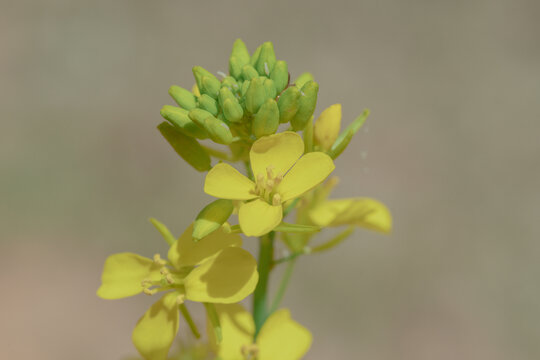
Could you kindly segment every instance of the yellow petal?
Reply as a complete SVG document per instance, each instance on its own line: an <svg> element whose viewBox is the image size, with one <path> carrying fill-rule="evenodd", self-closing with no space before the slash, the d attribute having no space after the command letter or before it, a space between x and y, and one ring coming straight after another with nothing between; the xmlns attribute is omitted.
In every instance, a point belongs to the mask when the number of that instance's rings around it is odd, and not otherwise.
<svg viewBox="0 0 540 360"><path fill-rule="evenodd" d="M205 179L204 190L209 195L219 198L235 200L248 200L258 197L251 191L254 191L255 187L254 183L230 165L225 163L219 163L209 171Z"/></svg>
<svg viewBox="0 0 540 360"><path fill-rule="evenodd" d="M390 212L386 206L377 200L369 198L355 198L351 199L345 199L331 200L323 202L310 211L310 219L316 224L322 226L356 225L368 229L385 233L389 233L392 228L392 217Z"/></svg>
<svg viewBox="0 0 540 360"><path fill-rule="evenodd" d="M301 157L285 176L283 180L278 187L277 191L280 193L282 202L298 197L324 181L335 168L333 161L329 156L321 152L312 152Z"/></svg>
<svg viewBox="0 0 540 360"><path fill-rule="evenodd" d="M285 132L263 137L254 142L250 151L250 158L252 170L255 178L261 173L266 179L267 171L267 167L272 166L274 175L284 175L300 157L304 151L304 145L301 136L294 132Z"/></svg>
<svg viewBox="0 0 540 360"><path fill-rule="evenodd" d="M255 331L255 327L252 315L239 304L230 304L226 305L220 304L216 304L216 309L219 316L222 331L223 339L220 344L217 343L213 329L208 320L207 331L211 347L221 360L244 360L242 353L242 347L253 344L253 336Z"/></svg>
<svg viewBox="0 0 540 360"><path fill-rule="evenodd" d="M215 303L231 303L238 302L242 300L253 292L258 280L257 263L253 256L247 251L237 247L230 247L223 250L215 256L205 261L198 267L191 271L185 279L186 298L193 301Z"/></svg>
<svg viewBox="0 0 540 360"><path fill-rule="evenodd" d="M354 200L355 199L341 199L337 200L333 200L320 202L319 204L309 211L309 217L312 222L317 225L323 227L331 226L330 225L336 218L341 213L351 206Z"/></svg>
<svg viewBox="0 0 540 360"><path fill-rule="evenodd" d="M228 234L221 228L208 235L203 239L197 242L193 241L192 235L193 227L192 223L169 249L168 258L174 267L178 269L185 266L194 266L215 255L225 248L233 246L242 246L242 240L238 234Z"/></svg>
<svg viewBox="0 0 540 360"><path fill-rule="evenodd" d="M315 123L314 128L314 139L319 146L325 150L330 149L339 135L342 113L341 104L334 104L323 111Z"/></svg>
<svg viewBox="0 0 540 360"><path fill-rule="evenodd" d="M142 292L143 288L141 284L141 280L149 279L153 281L157 281L161 279L160 271L160 266L156 264L150 259L131 253L120 253L109 256L105 263L102 275L102 283L97 292L98 296L105 299L117 299L135 295Z"/></svg>
<svg viewBox="0 0 540 360"><path fill-rule="evenodd" d="M138 322L132 334L132 340L139 353L147 360L166 360L168 352L177 333L178 329L178 305L176 300L178 293L172 292L163 296L160 300L153 304Z"/></svg>
<svg viewBox="0 0 540 360"><path fill-rule="evenodd" d="M261 236L273 230L282 220L282 205L273 206L260 199L256 199L256 200L242 204L239 210L239 224L244 234L248 236Z"/></svg>
<svg viewBox="0 0 540 360"><path fill-rule="evenodd" d="M284 360L300 360L310 348L312 341L312 334L304 327L290 318L290 312L286 309L282 309L273 313L266 321L261 329L256 342L259 348L259 353L258 360L273 360L277 359Z"/></svg>

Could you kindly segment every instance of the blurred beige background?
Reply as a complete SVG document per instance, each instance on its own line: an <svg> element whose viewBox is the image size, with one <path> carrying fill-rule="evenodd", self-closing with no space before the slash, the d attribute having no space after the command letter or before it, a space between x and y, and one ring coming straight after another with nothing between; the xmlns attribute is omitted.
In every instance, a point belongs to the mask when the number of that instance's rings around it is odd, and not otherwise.
<svg viewBox="0 0 540 360"><path fill-rule="evenodd" d="M0 278L0 359L119 359L135 354L130 338L132 326L153 299L142 296L112 303L95 297L104 258L112 252L132 251L151 256L155 251L165 251L165 244L146 219L154 215L179 234L210 199L202 190L204 176L187 167L156 132L161 105L172 103L166 91L170 85L192 86L191 66L200 65L214 72L227 70L227 60L234 38L242 37L252 51L261 41L273 41L279 58L287 60L293 76L310 70L321 85L317 114L330 104L342 102L346 124L366 106L373 111L366 128L338 161L336 173L342 180L336 196L367 195L383 200L392 210L396 227L391 237L361 231L330 254L301 258L284 302L295 318L313 331L315 342L306 359L427 359L540 359L540 246L539 241L540 171L540 2L533 0L406 1L395 0L337 1L133 1L0 0ZM249 249L254 249L252 239L245 239Z"/></svg>

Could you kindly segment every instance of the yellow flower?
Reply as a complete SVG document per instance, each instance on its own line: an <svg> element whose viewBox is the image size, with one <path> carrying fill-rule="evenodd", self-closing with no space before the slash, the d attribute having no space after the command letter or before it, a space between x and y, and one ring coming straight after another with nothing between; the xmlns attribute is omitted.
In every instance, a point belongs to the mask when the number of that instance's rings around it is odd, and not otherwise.
<svg viewBox="0 0 540 360"><path fill-rule="evenodd" d="M212 331L208 331L211 346L221 360L243 360L247 359L268 360L300 360L310 348L312 341L312 335L308 330L290 318L290 312L286 309L281 309L273 313L266 321L260 331L255 342L253 341L255 326L252 315L239 304L217 305L216 308L219 315L223 337L223 341L218 344Z"/></svg>
<svg viewBox="0 0 540 360"><path fill-rule="evenodd" d="M301 136L293 132L285 132L263 137L254 142L250 151L250 162L255 181L250 180L230 165L223 163L218 164L211 169L206 177L204 191L208 194L218 198L247 201L240 206L239 213L239 223L243 233L249 236L261 236L271 231L281 222L283 213L283 203L298 197L320 184L335 168L332 159L327 155L321 152L313 152L303 155L304 145Z"/></svg>
<svg viewBox="0 0 540 360"><path fill-rule="evenodd" d="M102 284L96 294L105 299L117 299L131 296L143 292L150 295L160 291L167 291L160 300L153 304L136 325L132 337L135 346L146 360L164 360L178 330L179 307L185 299L193 301L209 303L235 303L242 300L253 292L258 281L257 262L250 253L240 248L242 241L239 235L227 234L220 228L199 242L193 242L191 236L193 224L171 245L168 255L168 262L156 254L152 260L132 253L113 254L106 260L102 276Z"/></svg>

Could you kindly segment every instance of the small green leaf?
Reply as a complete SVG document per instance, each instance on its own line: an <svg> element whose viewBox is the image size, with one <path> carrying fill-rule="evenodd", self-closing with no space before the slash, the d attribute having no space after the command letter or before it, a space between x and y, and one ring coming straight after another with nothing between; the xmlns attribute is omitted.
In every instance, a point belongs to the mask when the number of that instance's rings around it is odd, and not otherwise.
<svg viewBox="0 0 540 360"><path fill-rule="evenodd" d="M183 134L172 125L166 122L162 122L158 127L158 129L162 135L169 143L173 148L183 159L197 170L202 172L207 171L211 168L211 161L209 156L197 141L193 138Z"/></svg>
<svg viewBox="0 0 540 360"><path fill-rule="evenodd" d="M225 223L232 213L233 209L233 205L231 200L219 199L204 207L195 219L192 236L195 241L198 241L221 227Z"/></svg>

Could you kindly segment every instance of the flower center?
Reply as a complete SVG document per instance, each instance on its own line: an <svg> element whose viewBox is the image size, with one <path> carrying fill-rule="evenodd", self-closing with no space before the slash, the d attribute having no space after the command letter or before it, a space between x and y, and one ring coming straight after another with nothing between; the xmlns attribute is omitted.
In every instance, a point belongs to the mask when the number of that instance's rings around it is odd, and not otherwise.
<svg viewBox="0 0 540 360"><path fill-rule="evenodd" d="M280 195L277 191L277 188L283 179L283 174L274 174L274 167L269 165L266 169L266 176L261 173L257 174L256 179L255 194L259 196L266 201L272 205L276 206L281 204L281 199Z"/></svg>
<svg viewBox="0 0 540 360"><path fill-rule="evenodd" d="M155 254L153 258L155 264L160 267L161 280L145 279L141 281L141 285L145 294L152 295L158 292L168 290L175 289L183 292L184 288L184 277L190 272L192 268L187 268L180 270L169 267L167 261L161 258L159 254Z"/></svg>
<svg viewBox="0 0 540 360"><path fill-rule="evenodd" d="M252 360L256 358L258 356L259 350L258 346L255 344L251 344L249 345L243 345L241 348L241 352L245 360Z"/></svg>

